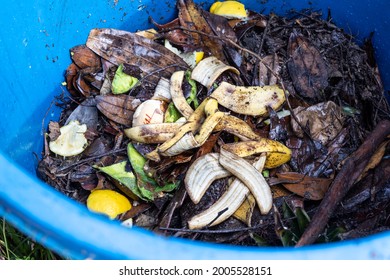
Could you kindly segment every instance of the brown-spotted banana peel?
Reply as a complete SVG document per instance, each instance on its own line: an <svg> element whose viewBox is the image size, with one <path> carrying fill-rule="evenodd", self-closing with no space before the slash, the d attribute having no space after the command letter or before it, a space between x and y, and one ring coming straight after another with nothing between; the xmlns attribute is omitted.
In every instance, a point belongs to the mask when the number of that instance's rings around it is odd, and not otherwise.
<svg viewBox="0 0 390 280"><path fill-rule="evenodd" d="M185 151L195 148L199 147L204 144L220 120L224 117L225 113L221 112L217 112L208 116L200 128L198 133L195 135L191 132L186 133L184 136L167 150L159 154L167 156L172 156L177 155Z"/></svg>
<svg viewBox="0 0 390 280"><path fill-rule="evenodd" d="M221 121L217 125L214 130L217 131L225 131L238 137L243 141L254 140L260 140L261 138L245 121L239 118L232 115L226 114L225 114Z"/></svg>
<svg viewBox="0 0 390 280"><path fill-rule="evenodd" d="M256 141L248 141L233 143L225 144L222 146L224 150L228 151L240 157L246 157L263 153L267 153L267 158L265 163L265 167L271 169L279 166L284 163L288 162L291 158L291 150L280 142L265 138L261 138L260 140Z"/></svg>
<svg viewBox="0 0 390 280"><path fill-rule="evenodd" d="M138 142L142 143L155 144L163 143L173 137L184 123L178 121L174 123L147 124L143 125L129 128L124 130L125 135L132 140Z"/></svg>
<svg viewBox="0 0 390 280"><path fill-rule="evenodd" d="M212 86L214 82L223 72L227 71L231 71L238 75L240 74L238 70L231 66L225 64L213 56L202 59L193 70L191 75L191 79L195 80L204 86L208 88Z"/></svg>
<svg viewBox="0 0 390 280"><path fill-rule="evenodd" d="M151 152L146 155L147 158L153 161L157 162L161 160L160 155L172 147L176 143L184 136L188 133L197 131L200 127L205 117L204 111L206 103L211 99L207 97L198 107L194 112L187 120L185 124L179 128L179 129L172 138L168 140L163 143L157 148Z"/></svg>
<svg viewBox="0 0 390 280"><path fill-rule="evenodd" d="M185 118L188 118L195 112L187 102L184 96L184 94L182 88L182 84L184 76L184 71L177 71L172 74L170 81L170 91L173 103L178 110Z"/></svg>
<svg viewBox="0 0 390 280"><path fill-rule="evenodd" d="M224 116L225 113L217 111L217 101L210 98L206 98L188 119L187 121L171 139L165 142L160 147L145 156L154 161L160 161L160 155L167 156L172 156L180 154L184 151L199 147L203 145L213 131L215 127ZM203 118L207 116L205 120Z"/></svg>
<svg viewBox="0 0 390 280"><path fill-rule="evenodd" d="M190 229L200 229L206 226L213 226L219 224L227 219L236 212L245 200L245 199L250 193L249 189L246 186L240 179L236 178L229 186L226 192L210 207L206 210L200 213L193 217L188 221L188 225ZM255 161L253 165L255 169L261 172L264 166L266 156L262 155L259 159ZM268 184L260 187L269 188ZM188 186L187 191L188 193Z"/></svg>
<svg viewBox="0 0 390 280"><path fill-rule="evenodd" d="M267 108L268 106L277 111L282 106L285 101L285 93L279 86L275 85L262 87L258 86L245 87L233 85L223 81L213 92L210 96L217 99L218 103L236 113L255 116L264 116L268 114Z"/></svg>
<svg viewBox="0 0 390 280"><path fill-rule="evenodd" d="M224 168L219 164L219 153L208 153L196 159L190 167L187 172L184 181L187 192L192 201L196 204L199 203L200 200L213 181L230 176L232 174Z"/></svg>

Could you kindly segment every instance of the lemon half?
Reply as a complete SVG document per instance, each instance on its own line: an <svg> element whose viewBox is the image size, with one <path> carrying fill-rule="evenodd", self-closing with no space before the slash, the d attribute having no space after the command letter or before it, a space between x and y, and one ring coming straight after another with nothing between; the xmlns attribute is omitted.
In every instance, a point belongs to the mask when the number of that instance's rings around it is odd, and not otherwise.
<svg viewBox="0 0 390 280"><path fill-rule="evenodd" d="M237 1L226 1L222 2L216 1L210 8L210 13L216 14L230 19L237 18L239 19L248 17L247 16L247 12L245 8L244 4L241 3Z"/></svg>
<svg viewBox="0 0 390 280"><path fill-rule="evenodd" d="M115 219L115 217L131 209L132 206L129 200L123 195L115 191L111 190L93 190L87 200L87 207L90 211L100 213L107 215L111 219Z"/></svg>

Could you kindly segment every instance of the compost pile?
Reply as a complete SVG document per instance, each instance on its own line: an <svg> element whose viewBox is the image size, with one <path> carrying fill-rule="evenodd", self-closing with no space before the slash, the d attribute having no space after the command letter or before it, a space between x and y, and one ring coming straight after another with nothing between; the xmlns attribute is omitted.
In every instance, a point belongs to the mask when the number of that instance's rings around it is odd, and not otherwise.
<svg viewBox="0 0 390 280"><path fill-rule="evenodd" d="M59 122L49 122L42 159L37 170L40 178L71 198L88 205L91 211L99 211L88 203L88 198L99 190L112 190L126 201L124 208L109 216L128 226L143 227L159 234L206 241L251 246L302 246L307 244L357 238L388 230L390 226L390 168L389 159L390 112L374 57L374 51L370 36L359 46L352 37L334 24L330 12L326 21L316 10L294 11L284 17L248 11L236 2L216 3L207 11L190 0L177 0L178 18L168 23L159 23L151 19L155 29L134 32L112 29L92 29L86 42L70 49L72 62L66 70L66 92L56 98L56 105L63 109ZM103 209L106 202L102 199L95 203Z"/></svg>

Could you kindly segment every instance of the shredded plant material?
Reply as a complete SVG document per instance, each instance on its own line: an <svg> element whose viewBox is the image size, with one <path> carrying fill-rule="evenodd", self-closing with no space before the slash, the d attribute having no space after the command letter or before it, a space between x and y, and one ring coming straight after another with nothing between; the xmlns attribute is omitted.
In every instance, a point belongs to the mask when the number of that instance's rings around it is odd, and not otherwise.
<svg viewBox="0 0 390 280"><path fill-rule="evenodd" d="M357 238L390 229L390 111L374 56L371 37L361 44L334 23L329 12L327 20L317 11L291 11L287 16L265 15L247 9L236 1L217 2L206 9L190 0L177 0L178 17L169 23L158 23L151 18L154 28L145 30L92 29L85 42L70 49L72 62L67 69L65 77L68 96L61 96L62 113L58 121L49 123L42 156L36 171L41 179L71 198L87 206L93 212L100 212L128 227L137 226L168 236L247 246L297 246Z"/></svg>

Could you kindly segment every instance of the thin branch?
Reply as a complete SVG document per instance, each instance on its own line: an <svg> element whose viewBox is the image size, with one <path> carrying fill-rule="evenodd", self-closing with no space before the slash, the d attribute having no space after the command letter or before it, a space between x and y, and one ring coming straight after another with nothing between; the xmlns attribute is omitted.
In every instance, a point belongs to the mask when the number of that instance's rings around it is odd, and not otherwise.
<svg viewBox="0 0 390 280"><path fill-rule="evenodd" d="M58 169L56 173L65 172L66 172L75 167L93 160L95 160L102 157L115 154L118 153L124 152L128 149L126 148L123 148L119 149L115 149L105 153L99 154L101 155L94 156L81 160L69 165L63 167Z"/></svg>

